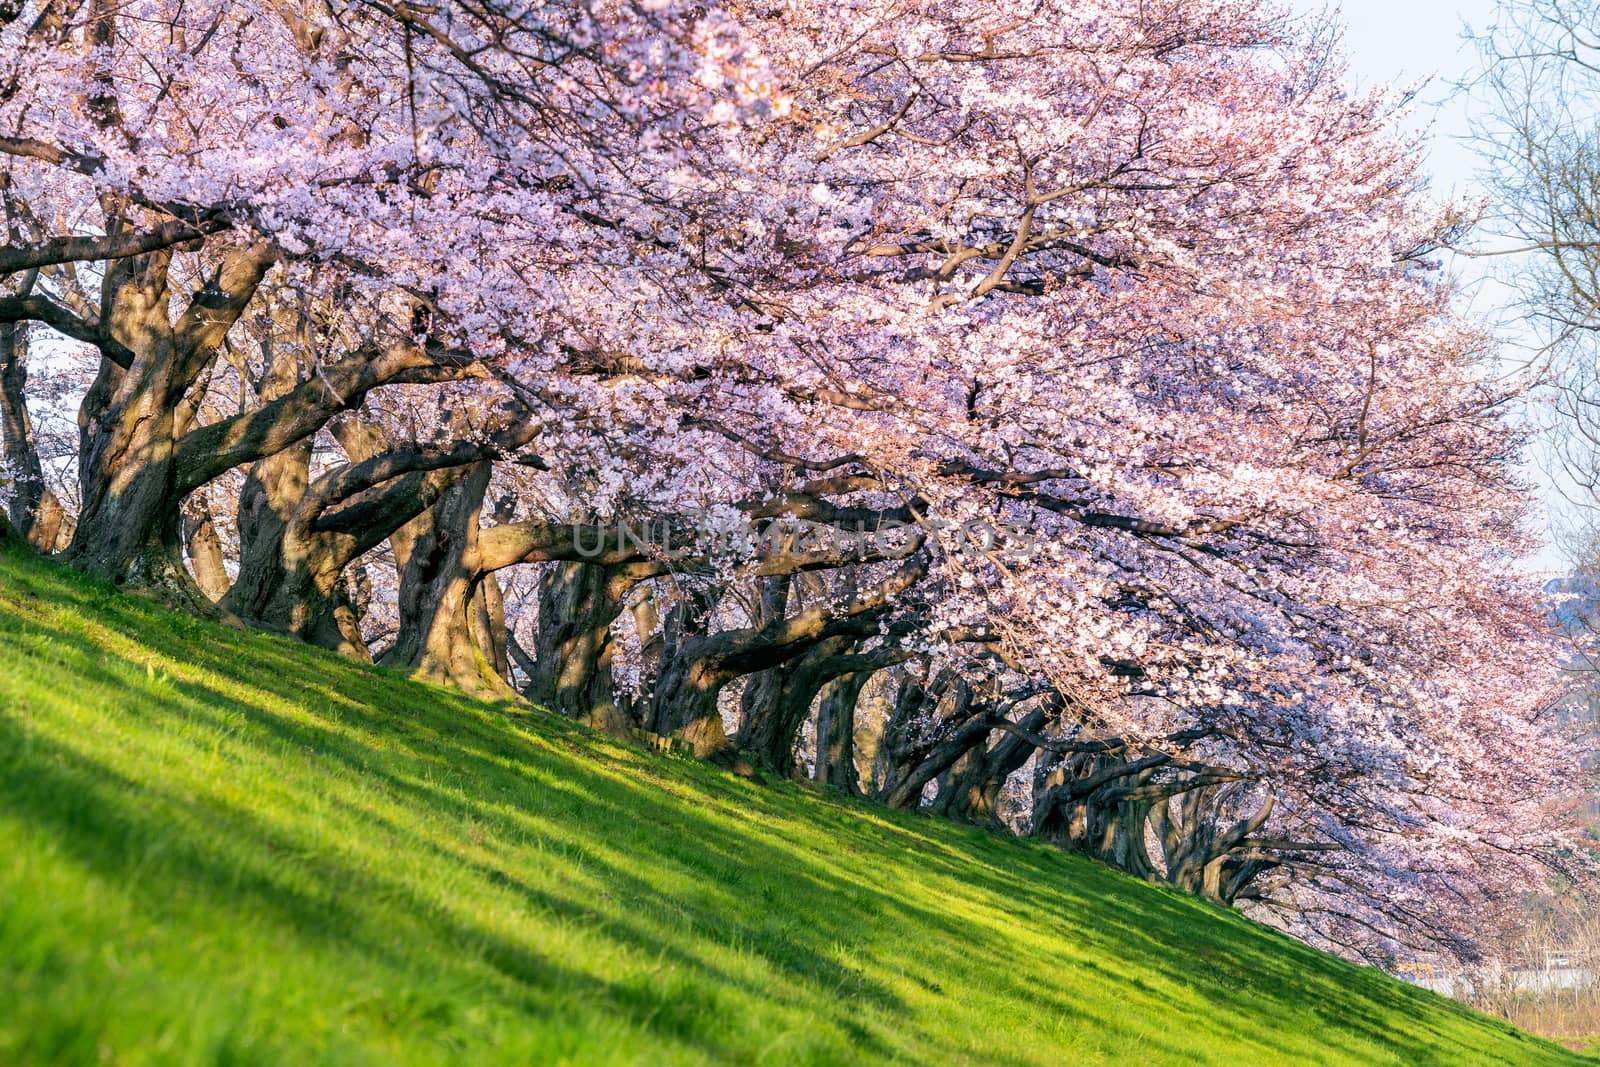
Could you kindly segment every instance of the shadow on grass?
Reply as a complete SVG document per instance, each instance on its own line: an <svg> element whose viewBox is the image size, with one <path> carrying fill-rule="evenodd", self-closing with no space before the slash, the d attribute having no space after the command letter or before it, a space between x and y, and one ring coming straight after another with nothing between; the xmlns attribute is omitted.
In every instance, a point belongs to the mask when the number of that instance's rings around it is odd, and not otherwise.
<svg viewBox="0 0 1600 1067"><path fill-rule="evenodd" d="M1193 900L1147 887L1042 848L780 785L764 789L701 765L634 751L559 718L507 712L281 640L220 630L32 561L0 561L0 637L13 655L118 697L108 713L170 731L181 724L210 738L247 738L231 759L305 757L334 783L323 801L361 841L398 841L432 868L472 879L485 893L692 976L660 987L633 979L605 980L367 863L356 849L309 848L287 823L215 794L188 795L120 772L91 744L43 736L0 713L0 804L103 878L122 885L158 914L178 885L221 915L237 909L280 926L301 943L411 973L421 957L535 1016L574 1010L617 1019L715 1058L737 1060L749 1050L730 1041L722 1018L730 1003L788 999L797 1013L828 1005L825 1020L861 1056L904 1055L885 1029L925 1030L884 972L907 972L937 1000L944 975L982 972L990 993L1042 1017L1066 1018L1113 1033L1138 1029L1141 1041L1181 1060L1182 1035L1150 1037L1147 1026L1114 1014L1121 997L1154 1006L1182 993L1187 1021L1287 1062L1296 1046L1277 1035L1316 1017L1323 1043L1357 1060L1373 1046L1406 1063L1446 1062L1453 1039L1421 1021L1443 1013L1475 1026L1493 1025L1457 1006L1361 972ZM1075 969L1069 982L1018 969L1007 925L1017 922L1059 940L1057 964ZM567 892L537 885L518 869L530 861L509 843L549 841L583 882ZM353 782L424 818L407 823L360 801ZM759 959L759 977L737 974L713 956ZM1403 1029L1380 1005L1416 1015ZM841 963L841 948L859 950L863 963ZM469 825L482 831L481 843L460 836Z"/></svg>

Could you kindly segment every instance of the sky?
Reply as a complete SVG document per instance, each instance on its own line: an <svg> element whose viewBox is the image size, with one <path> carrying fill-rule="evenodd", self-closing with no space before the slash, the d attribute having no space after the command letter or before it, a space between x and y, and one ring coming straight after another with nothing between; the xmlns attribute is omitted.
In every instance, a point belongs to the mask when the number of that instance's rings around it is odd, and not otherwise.
<svg viewBox="0 0 1600 1067"><path fill-rule="evenodd" d="M1465 87L1479 70L1479 56L1469 34L1484 32L1494 23L1498 0L1345 0L1337 4L1318 0L1291 0L1295 8L1307 13L1332 12L1344 28L1343 44L1352 79L1362 86L1383 84L1405 86L1426 81L1414 106L1413 126L1428 136L1428 165L1435 195L1487 196L1488 192L1481 178L1482 162L1472 143L1473 122L1488 116L1485 101ZM1494 319L1507 343L1506 359L1521 364L1532 337L1519 327L1514 305L1517 293L1505 280L1516 260L1454 257L1447 265L1463 279L1474 310ZM1526 476L1537 486L1546 513L1541 525L1549 527L1550 517L1569 509L1551 464L1534 457ZM1554 545L1548 545L1531 563L1537 570L1565 570L1567 565Z"/></svg>
<svg viewBox="0 0 1600 1067"><path fill-rule="evenodd" d="M1431 158L1439 192L1473 190L1477 159L1468 143L1474 102L1454 87L1472 77L1478 62L1475 46L1465 37L1468 27L1480 33L1492 24L1496 0L1349 0L1330 6L1316 0L1295 0L1295 7L1310 13L1331 10L1345 26L1344 46L1355 79L1362 84L1407 84L1424 79L1434 79L1422 92L1417 119L1431 122L1432 140Z"/></svg>

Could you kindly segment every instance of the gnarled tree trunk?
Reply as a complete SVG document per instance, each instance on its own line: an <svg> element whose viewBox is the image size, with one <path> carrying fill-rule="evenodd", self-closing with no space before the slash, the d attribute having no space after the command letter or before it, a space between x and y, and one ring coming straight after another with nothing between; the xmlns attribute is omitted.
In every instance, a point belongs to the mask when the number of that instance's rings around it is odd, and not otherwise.
<svg viewBox="0 0 1600 1067"><path fill-rule="evenodd" d="M1222 905L1231 905L1257 875L1274 865L1271 861L1256 856L1246 847L1250 837L1259 831L1270 817L1275 805L1270 797L1255 810L1237 819L1227 819L1223 811L1245 791L1242 782L1193 788L1170 799L1163 798L1152 810L1152 824L1164 852L1166 883Z"/></svg>
<svg viewBox="0 0 1600 1067"><path fill-rule="evenodd" d="M136 582L209 615L212 604L183 567L179 505L187 491L179 486L176 456L178 442L194 412L182 410L187 395L208 368L231 325L251 299L277 254L267 245L257 245L231 250L176 322L170 318L168 276L172 253L165 250L113 262L106 270L102 302L109 331L101 371L80 408L80 482L83 504L69 556L78 567L116 580Z"/></svg>
<svg viewBox="0 0 1600 1067"><path fill-rule="evenodd" d="M662 642L645 729L663 736L675 736L686 742L702 757L716 754L727 748L727 739L718 708L718 696L723 685L732 678L718 673L714 658L703 654L712 635L697 635L709 617L715 602L713 594L690 588L674 602L661 623Z"/></svg>
<svg viewBox="0 0 1600 1067"><path fill-rule="evenodd" d="M1154 881L1156 872L1145 843L1147 821L1153 801L1136 793L1136 787L1147 781L1161 763L1124 760L1120 755L1097 753L1074 755L1041 769L1040 781L1036 784L1034 834L1064 849L1086 854L1141 878Z"/></svg>
<svg viewBox="0 0 1600 1067"><path fill-rule="evenodd" d="M625 593L634 583L623 566L559 560L541 576L538 603L538 633L526 694L551 710L622 737L635 725L619 705L612 675L612 664L616 650L610 627L623 612Z"/></svg>
<svg viewBox="0 0 1600 1067"><path fill-rule="evenodd" d="M1007 780L1024 765L1037 749L1032 737L1044 728L1051 716L1051 705L1037 706L1014 724L1014 731L1003 732L993 746L972 748L942 779L939 792L930 808L930 813L998 829L1004 826L1000 811L1001 794Z"/></svg>
<svg viewBox="0 0 1600 1067"><path fill-rule="evenodd" d="M9 476L11 487L10 519L14 530L43 552L52 552L58 547L65 515L62 505L46 484L26 400L28 334L25 324L0 322L0 464L0 473Z"/></svg>
<svg viewBox="0 0 1600 1067"><path fill-rule="evenodd" d="M816 643L799 656L779 666L752 676L746 687L747 698L756 685L757 700L744 700L744 722L735 739L737 748L751 753L766 766L781 775L791 775L796 771L795 748L800 729L810 714L812 705L825 684L847 669L849 658L844 655L854 640L848 637L830 637Z"/></svg>
<svg viewBox="0 0 1600 1067"><path fill-rule="evenodd" d="M202 592L214 602L218 602L225 596L232 584L226 565L221 539L217 532L210 510L204 499L198 495L185 502L183 510L184 537L185 547L193 575Z"/></svg>
<svg viewBox="0 0 1600 1067"><path fill-rule="evenodd" d="M803 655L822 642L837 637L864 639L877 631L877 621L895 595L913 586L926 572L928 557L919 551L908 557L890 577L839 605L819 604L762 626L702 634L671 643L665 650L652 701L652 730L688 741L702 758L723 753L730 747L716 702L721 688L733 679L783 665Z"/></svg>
<svg viewBox="0 0 1600 1067"><path fill-rule="evenodd" d="M856 723L855 715L861 692L875 671L868 669L842 675L829 680L823 687L817 701L816 740L817 751L814 762L813 778L819 785L832 786L852 796L863 796L855 757L854 736Z"/></svg>
<svg viewBox="0 0 1600 1067"><path fill-rule="evenodd" d="M503 613L498 615L485 601L484 582L494 579L482 569L478 545L481 512L493 465L487 460L472 464L428 509L425 522L411 526L414 538L401 588L401 626L395 645L384 658L386 664L409 667L418 678L459 687L478 696L497 699L517 699L507 677Z"/></svg>
<svg viewBox="0 0 1600 1067"><path fill-rule="evenodd" d="M971 714L959 708L927 749L926 755L895 780L880 798L890 807L909 809L917 807L928 784L944 773L970 751L984 744L994 727L986 710Z"/></svg>
<svg viewBox="0 0 1600 1067"><path fill-rule="evenodd" d="M312 442L308 439L253 464L240 493L238 521L241 542L238 578L222 600L222 607L249 622L360 658L367 658L363 641L339 610L338 579L346 560L337 539L308 531L302 513L309 483Z"/></svg>
<svg viewBox="0 0 1600 1067"><path fill-rule="evenodd" d="M126 369L106 358L80 409L79 472L82 508L69 558L83 569L115 580L140 582L180 601L191 600L190 590L198 594L181 562L173 452L176 435L176 404L187 384L180 373L177 343L167 311L170 296L166 280L171 254L164 252L129 259L108 267L105 288L110 304L109 324L112 337L135 356Z"/></svg>

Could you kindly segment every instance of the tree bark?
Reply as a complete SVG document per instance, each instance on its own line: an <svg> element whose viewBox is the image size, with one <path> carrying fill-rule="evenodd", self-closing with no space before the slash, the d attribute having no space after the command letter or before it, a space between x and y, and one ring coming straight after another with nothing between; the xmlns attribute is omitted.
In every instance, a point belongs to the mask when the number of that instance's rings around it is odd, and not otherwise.
<svg viewBox="0 0 1600 1067"><path fill-rule="evenodd" d="M616 651L610 628L624 609L623 597L635 581L628 576L625 565L606 565L559 560L541 576L538 603L538 635L526 695L551 710L618 736L626 736L635 725L618 702L612 675L612 664Z"/></svg>
<svg viewBox="0 0 1600 1067"><path fill-rule="evenodd" d="M897 780L883 795L882 800L890 807L909 809L917 807L928 784L955 765L957 761L975 748L983 745L994 728L990 715L985 708L970 714L960 707L951 717L945 733L928 751L926 756Z"/></svg>
<svg viewBox="0 0 1600 1067"><path fill-rule="evenodd" d="M791 663L752 674L746 678L740 701L741 725L735 742L741 749L762 750L755 752L759 760L774 769L779 769L776 764L784 761L771 759L765 751L773 747L771 739L764 736L783 713L783 705ZM757 578L753 621L756 626L765 627L782 618L787 614L794 578L790 573ZM779 771L786 774L787 766Z"/></svg>
<svg viewBox="0 0 1600 1067"><path fill-rule="evenodd" d="M1146 824L1153 802L1129 789L1126 783L1143 784L1163 762L1148 760L1128 762L1115 754L1076 754L1043 770L1042 789L1036 789L1034 834L1067 850L1083 853L1139 877L1154 881L1155 870L1145 844Z"/></svg>
<svg viewBox="0 0 1600 1067"><path fill-rule="evenodd" d="M503 594L497 578L492 574L484 574L480 579L477 592L472 601L474 610L473 621L475 640L479 648L483 650L491 668L497 677L508 680L511 672L507 624Z"/></svg>
<svg viewBox="0 0 1600 1067"><path fill-rule="evenodd" d="M728 745L718 706L718 695L726 679L717 679L711 661L695 654L707 638L700 634L715 605L716 593L691 588L682 589L663 619L661 649L649 701L646 729L661 736L674 736L690 744L696 755L703 758L722 752Z"/></svg>
<svg viewBox="0 0 1600 1067"><path fill-rule="evenodd" d="M237 517L240 540L240 556L237 580L223 598L223 607L251 623L356 655L333 618L331 605L314 595L319 578L331 594L338 573L325 573L336 561L324 547L290 530L304 502L310 478L311 440L306 440L252 465L241 489Z"/></svg>
<svg viewBox="0 0 1600 1067"><path fill-rule="evenodd" d="M1163 849L1166 869L1164 879L1170 885L1229 907L1257 875L1274 865L1257 857L1247 843L1268 821L1275 807L1270 797L1253 812L1230 822L1223 813L1230 803L1244 792L1242 782L1193 789L1169 800L1163 799L1152 810L1152 823Z"/></svg>
<svg viewBox="0 0 1600 1067"><path fill-rule="evenodd" d="M219 602L227 593L232 583L227 571L221 542L208 506L202 498L195 497L184 503L184 532L185 546L194 577L202 592L212 601Z"/></svg>
<svg viewBox="0 0 1600 1067"><path fill-rule="evenodd" d="M928 784L951 768L973 748L984 743L993 727L990 711L977 700L971 686L949 671L942 671L925 684L909 673L903 679L890 718L886 723L878 750L874 795L889 806L906 809L917 807ZM940 712L948 700L948 710Z"/></svg>
<svg viewBox="0 0 1600 1067"><path fill-rule="evenodd" d="M855 714L861 692L874 670L861 670L833 678L823 686L817 703L816 745L813 776L818 785L832 786L852 796L863 796L854 750Z"/></svg>
<svg viewBox="0 0 1600 1067"><path fill-rule="evenodd" d="M877 620L895 595L911 587L925 574L929 559L920 551L905 560L889 578L838 606L819 605L762 626L699 634L665 650L652 701L651 728L656 733L675 736L689 743L701 758L722 754L731 747L717 706L721 688L735 678L786 664L828 638L849 636L865 639L877 630Z"/></svg>
<svg viewBox="0 0 1600 1067"><path fill-rule="evenodd" d="M1004 732L994 744L986 748L975 748L964 757L959 766L953 766L930 809L931 813L992 828L1004 827L1000 811L1001 794L1008 779L1026 763L1036 750L1034 743L1018 733ZM1020 732L1036 736L1051 719L1051 706L1043 705L1031 710L1016 724Z"/></svg>
<svg viewBox="0 0 1600 1067"><path fill-rule="evenodd" d="M795 748L800 729L809 716L814 702L825 684L847 670L850 659L844 655L854 640L848 637L829 637L814 644L799 656L779 666L752 676L747 683L746 696L751 696L751 687L758 686L755 700L744 701L744 721L735 739L735 747L752 754L764 765L780 775L791 776L796 771Z"/></svg>
<svg viewBox="0 0 1600 1067"><path fill-rule="evenodd" d="M179 413L185 397L209 366L228 331L254 295L277 253L262 243L233 249L223 256L212 277L175 322L169 317L169 249L116 261L106 268L102 304L110 338L128 358L123 368L103 346L102 371L80 409L80 477L83 505L69 556L79 568L117 580L138 582L180 601L207 609L211 607L182 565L178 505L185 494L177 479L176 454L178 437L188 429Z"/></svg>
<svg viewBox="0 0 1600 1067"><path fill-rule="evenodd" d="M42 552L53 552L57 548L65 512L55 495L46 485L26 401L28 335L26 326L20 323L0 322L0 459L13 487L9 518L15 530Z"/></svg>
<svg viewBox="0 0 1600 1067"><path fill-rule="evenodd" d="M169 253L162 252L119 262L107 268L106 284L111 333L121 345L138 354L126 370L105 359L80 409L79 477L83 505L69 557L80 568L119 581L136 581L182 598L191 584L179 558L177 505L172 463L177 393L187 384L176 381L178 354L167 310Z"/></svg>
<svg viewBox="0 0 1600 1067"><path fill-rule="evenodd" d="M460 477L459 468L482 452L468 449L446 454L427 454L405 447L361 464L347 464L323 474L309 486L303 486L310 442L303 443L257 464L251 475L255 489L241 496L241 530L249 529L242 553L239 577L221 606L245 620L360 659L371 658L361 632L359 614L346 596L341 580L346 567L439 500Z"/></svg>
<svg viewBox="0 0 1600 1067"><path fill-rule="evenodd" d="M429 507L426 529L412 528L415 537L401 590L401 628L395 644L384 662L410 668L415 676L436 683L453 685L477 696L492 699L518 699L518 693L509 685L503 614L496 620L493 608L480 602L487 596L483 583L493 578L483 568L479 550L480 516L493 465L486 460L473 464Z"/></svg>

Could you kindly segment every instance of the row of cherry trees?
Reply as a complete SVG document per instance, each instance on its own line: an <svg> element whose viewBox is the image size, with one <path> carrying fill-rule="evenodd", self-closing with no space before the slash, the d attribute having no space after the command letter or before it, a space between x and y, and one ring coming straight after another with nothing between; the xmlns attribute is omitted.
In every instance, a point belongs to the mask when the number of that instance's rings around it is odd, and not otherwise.
<svg viewBox="0 0 1600 1067"><path fill-rule="evenodd" d="M1388 129L1396 99L1349 94L1325 30L1252 0L628 2L575 3L27 0L0 6L0 408L11 534L99 576L143 585L192 608L506 699L526 698L620 735L678 739L702 757L761 765L892 804L1030 833L1225 903L1246 902L1305 936L1370 952L1410 943L1464 950L1469 916L1574 860L1565 819L1585 753L1550 713L1554 639L1516 562L1528 549L1509 408L1521 386L1485 375L1486 334L1458 312L1433 256L1461 235L1464 215L1422 195L1415 149ZM64 391L78 404L76 450L63 467L32 424L59 418Z"/></svg>

